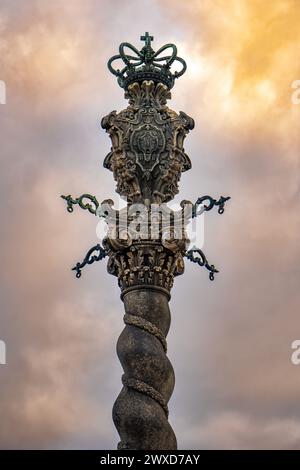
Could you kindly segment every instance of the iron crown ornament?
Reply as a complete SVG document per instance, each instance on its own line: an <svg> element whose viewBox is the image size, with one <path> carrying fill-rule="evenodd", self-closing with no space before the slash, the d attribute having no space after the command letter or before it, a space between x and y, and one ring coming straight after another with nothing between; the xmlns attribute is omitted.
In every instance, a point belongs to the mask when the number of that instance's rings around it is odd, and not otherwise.
<svg viewBox="0 0 300 470"><path fill-rule="evenodd" d="M181 110L178 114L167 106L174 80L184 73L186 65L183 59L177 57L176 45L168 44L154 52L151 46L152 36L146 33L140 38L146 42L141 52L126 42L121 44L119 50L120 54L111 58L108 63L108 69L116 76L121 87L125 89L125 97L129 102L128 106L119 112L113 111L102 119L101 124L111 138L111 148L104 160L104 167L112 172L116 183L116 191L128 204L117 211L112 200L107 199L99 203L96 197L87 193L74 199L71 195L61 196L66 202L68 212L72 213L76 205L104 221L108 229L102 241L88 250L86 256L72 268L80 279L84 267L107 257L107 272L117 277L125 312L123 319L125 326L117 342L117 353L124 371L122 382L123 387L113 407L113 420L120 436L118 449L167 450L177 449L176 436L168 420L169 413L168 404L175 385L174 370L167 356L167 336L170 325L169 301L175 277L184 273L186 259L208 270L210 281L219 272L215 265L209 263L206 256L198 246L191 246L186 230L191 220L216 207L221 215L229 198L222 196L217 199L207 195L198 198L195 203L181 200L181 210L174 210L166 204L177 194L181 174L191 168L191 162L184 148L184 141L187 135L194 127L194 120ZM112 63L117 59L123 59L125 66L121 71L112 68ZM170 68L177 59L182 65L181 71L172 74ZM135 56L125 54L125 48L129 48ZM169 55L161 56L168 49L172 50Z"/></svg>
<svg viewBox="0 0 300 470"><path fill-rule="evenodd" d="M140 51L135 47L129 43L125 42L121 43L119 47L119 54L110 58L108 62L108 67L111 73L118 77L118 83L122 88L127 89L130 84L137 82L141 82L145 80L151 80L155 83L163 83L170 90L174 85L175 79L183 75L187 68L184 60L177 56L177 47L173 44L167 44L163 46L156 52L151 48L151 43L155 38L147 32L139 38L146 43ZM125 65L122 69L116 69L111 65L118 60L122 60ZM179 71L171 72L171 66L177 62L181 63ZM125 49L129 49L130 54L126 54ZM167 55L161 55L167 51Z"/></svg>

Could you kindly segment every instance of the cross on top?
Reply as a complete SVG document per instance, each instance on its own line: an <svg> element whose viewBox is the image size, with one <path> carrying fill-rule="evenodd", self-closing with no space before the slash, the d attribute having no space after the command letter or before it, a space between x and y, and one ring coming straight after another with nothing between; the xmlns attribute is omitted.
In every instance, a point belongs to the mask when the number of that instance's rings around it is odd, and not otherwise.
<svg viewBox="0 0 300 470"><path fill-rule="evenodd" d="M149 33L150 32L145 32L145 35L144 35L139 38L143 41L145 41L145 46L148 47L146 48L151 47L151 41L155 40L154 39L154 36L150 36Z"/></svg>

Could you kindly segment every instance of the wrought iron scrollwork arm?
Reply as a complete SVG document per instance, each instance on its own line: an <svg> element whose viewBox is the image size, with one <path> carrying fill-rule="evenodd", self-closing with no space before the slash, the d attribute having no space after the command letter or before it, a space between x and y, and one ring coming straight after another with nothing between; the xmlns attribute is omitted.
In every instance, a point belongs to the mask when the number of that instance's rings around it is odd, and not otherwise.
<svg viewBox="0 0 300 470"><path fill-rule="evenodd" d="M207 211L211 210L214 206L218 206L218 212L219 214L223 214L225 209L224 206L225 206L225 202L229 200L231 198L229 197L225 197L221 196L218 201L210 196L206 195L197 199L197 200L193 207L192 212L192 218L196 217L205 211ZM198 211L198 206L200 206L201 204L201 209L202 210ZM208 201L208 204L202 204L206 201Z"/></svg>
<svg viewBox="0 0 300 470"><path fill-rule="evenodd" d="M77 263L75 267L72 268L72 270L76 271L76 277L79 278L81 277L81 271L87 264L91 264L97 261L99 261L106 257L107 253L107 252L100 244L96 244L98 245L93 246L87 253L84 259L81 263L79 262ZM93 254L98 251L98 254Z"/></svg>
<svg viewBox="0 0 300 470"><path fill-rule="evenodd" d="M193 262L198 264L200 266L204 266L209 272L209 278L212 282L214 279L214 274L219 272L215 267L213 264L209 264L205 255L202 250L197 248L193 248L193 249L188 250L185 255L189 260Z"/></svg>
<svg viewBox="0 0 300 470"><path fill-rule="evenodd" d="M94 215L97 215L97 210L99 206L99 202L97 201L96 197L89 194L84 194L79 197L75 199L73 199L71 195L66 196L62 195L61 196L62 199L66 200L67 204L67 211L71 213L74 209L73 210L73 206L77 204L83 209L87 210ZM86 198L89 202L83 202ZM91 201L93 205L90 204Z"/></svg>

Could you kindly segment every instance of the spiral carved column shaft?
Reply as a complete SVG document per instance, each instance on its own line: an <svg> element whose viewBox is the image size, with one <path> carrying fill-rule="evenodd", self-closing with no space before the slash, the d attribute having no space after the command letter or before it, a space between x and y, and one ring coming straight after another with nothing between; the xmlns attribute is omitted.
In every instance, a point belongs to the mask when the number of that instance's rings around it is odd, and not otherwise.
<svg viewBox="0 0 300 470"><path fill-rule="evenodd" d="M124 321L126 326L120 336L117 345L117 353L125 373L122 378L123 388L114 405L113 412L113 420L121 438L118 448L133 449L177 449L177 444L174 432L168 421L168 403L174 388L175 380L173 368L166 354L166 338L170 325L170 313L167 293L146 289L131 290L123 296L125 311Z"/></svg>
<svg viewBox="0 0 300 470"><path fill-rule="evenodd" d="M147 241L130 242L127 248L116 246L116 241L106 239L106 246L109 254L108 269L109 273L117 276L125 309L124 321L125 327L118 340L117 347L117 353L124 371L122 379L123 388L116 401L113 410L113 419L121 439L118 448L123 449L157 449L164 450L177 448L175 435L168 421L168 404L175 385L175 378L173 368L167 356L167 343L166 339L170 326L169 293L173 283L173 277L183 273L183 260L180 252L171 250L163 246L160 242Z"/></svg>

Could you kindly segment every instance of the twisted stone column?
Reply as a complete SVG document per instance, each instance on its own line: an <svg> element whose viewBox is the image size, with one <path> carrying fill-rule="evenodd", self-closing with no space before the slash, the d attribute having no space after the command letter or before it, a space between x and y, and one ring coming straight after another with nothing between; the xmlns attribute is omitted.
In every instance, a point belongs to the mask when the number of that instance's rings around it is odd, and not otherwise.
<svg viewBox="0 0 300 470"><path fill-rule="evenodd" d="M183 273L184 268L183 259L178 247L174 246L174 251L165 247L161 241L130 241L119 243L115 240L107 238L105 244L109 256L108 267L108 272L117 276L125 309L124 321L125 327L118 340L117 347L117 353L124 371L122 379L123 388L115 403L113 410L113 419L121 438L118 448L123 449L164 450L177 448L176 437L168 421L168 403L174 388L175 380L173 368L167 356L167 345L166 338L170 325L170 312L168 304L174 277Z"/></svg>
<svg viewBox="0 0 300 470"><path fill-rule="evenodd" d="M170 325L169 295L166 290L157 288L133 288L124 292L122 296L125 308L124 321L126 325L118 340L117 347L117 353L125 373L122 378L123 388L116 401L113 408L113 420L121 438L118 448L123 449L142 449L146 450L157 449L169 450L177 448L176 437L168 421L168 402L174 389L175 379L173 368L167 356L166 338Z"/></svg>

